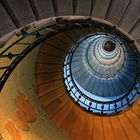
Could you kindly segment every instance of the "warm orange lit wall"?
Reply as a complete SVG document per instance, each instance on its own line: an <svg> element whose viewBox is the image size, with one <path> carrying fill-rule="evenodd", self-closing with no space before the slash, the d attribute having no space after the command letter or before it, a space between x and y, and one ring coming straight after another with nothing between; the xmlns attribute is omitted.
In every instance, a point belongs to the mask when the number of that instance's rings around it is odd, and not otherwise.
<svg viewBox="0 0 140 140"><path fill-rule="evenodd" d="M31 52L16 68L13 72L11 76L9 78L1 93L0 94L0 134L3 138L3 140L68 140L69 138L64 135L57 129L53 125L49 120L47 116L41 107L39 101L38 101L35 93L34 84L34 71L35 67L36 55L38 51L38 48L37 48ZM7 62L3 62L3 64L5 63Z"/></svg>

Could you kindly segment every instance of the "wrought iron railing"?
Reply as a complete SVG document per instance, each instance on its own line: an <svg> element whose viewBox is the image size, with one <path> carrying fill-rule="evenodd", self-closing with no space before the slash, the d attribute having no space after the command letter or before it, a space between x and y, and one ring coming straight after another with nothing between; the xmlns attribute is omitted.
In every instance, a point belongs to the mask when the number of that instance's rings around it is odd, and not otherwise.
<svg viewBox="0 0 140 140"><path fill-rule="evenodd" d="M20 35L17 35L16 40L8 46L6 44L0 51L0 59L3 60L8 60L5 66L2 62L1 60L0 69L0 91L1 91L5 83L10 75L17 65L21 62L24 57L28 54L41 43L45 40L61 32L78 28L90 27L101 32L115 34L116 37L120 37L124 40L125 40L126 45L134 45L132 40L129 39L119 31L118 30L117 31L115 26L111 26L89 19L85 20L70 20L72 21L64 20L56 20L56 23L49 25L46 24L45 26L37 28L36 27L32 27L34 31L26 30L22 29L20 33ZM93 99L91 99L85 96L76 86L71 76L70 75L70 69L67 69L68 65L70 65L70 61L66 61L68 62L64 64L64 69L68 70L66 71L67 75L64 79L65 83L67 83L67 88L71 97L75 100L75 102L79 104L79 103L90 112L94 112L97 111L97 113L102 114L106 114L117 113L121 111L123 107L130 105L132 105L134 101L137 97L139 93L139 86L135 85L134 86L132 90L124 97L121 99L107 103L105 102L99 102ZM69 58L73 52L72 48L68 55ZM75 43L77 46L80 42L79 41ZM31 40L29 41L31 42L26 42L27 39ZM70 82L73 82L72 87L70 83ZM121 105L119 107L119 101ZM86 38L86 37L81 40L81 41Z"/></svg>

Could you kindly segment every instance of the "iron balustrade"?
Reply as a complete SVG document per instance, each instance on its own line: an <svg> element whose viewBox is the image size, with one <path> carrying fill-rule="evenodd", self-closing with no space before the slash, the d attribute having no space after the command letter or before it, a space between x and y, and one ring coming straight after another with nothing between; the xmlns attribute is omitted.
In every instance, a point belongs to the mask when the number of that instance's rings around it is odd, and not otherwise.
<svg viewBox="0 0 140 140"><path fill-rule="evenodd" d="M69 20L71 21L65 20L61 20L56 22L51 25L46 25L42 27L37 28L33 27L35 31L30 32L22 30L21 29L21 34L17 40L10 45L9 46L5 46L3 47L1 52L0 53L0 59L8 59L11 61L7 64L9 65L4 66L1 63L0 69L1 73L0 80L0 91L1 91L8 78L17 65L21 62L24 57L28 54L41 43L47 39L61 32L74 29L77 28L82 28L87 27L94 28L96 33L96 30L100 30L100 32L115 34L116 38L120 38L123 40L125 40L124 43L134 46L133 41L129 39L123 34L120 31L116 30L116 26L111 26L89 19L85 20ZM70 78L70 73L68 73L68 69L67 70L67 74L65 78L64 77L64 81L69 83L66 88L68 88L69 93L74 100L79 104L80 103L85 107L87 111L96 113L101 114L115 114L122 110L123 107L130 105L132 105L139 93L139 85L137 88L137 85L133 85L133 90L132 90L126 95L124 97L114 101L108 102L100 102L90 98L86 96L78 89L74 83L73 79L71 77L71 81L74 85L70 86L70 81L68 81L69 76ZM10 49L14 48L20 48L22 45L26 48L21 50L20 52L16 52ZM33 41L29 43L25 42L24 43L24 39L28 39L33 38ZM69 64L70 66L70 62L66 62L68 63L64 64L64 70ZM73 51L73 47L69 53L69 55L72 55ZM79 40L77 43L76 41L76 45L80 44ZM116 105L120 102L121 106ZM81 41L87 37L88 37L87 35L86 37L81 39ZM138 54L138 60L139 58L139 52ZM82 100L84 97L84 103ZM108 109L106 109L106 104L107 106ZM75 87L75 93L74 91L73 93L74 89ZM138 75L139 77L139 73L138 71ZM111 107L114 106L114 108ZM95 107L92 106L94 105Z"/></svg>

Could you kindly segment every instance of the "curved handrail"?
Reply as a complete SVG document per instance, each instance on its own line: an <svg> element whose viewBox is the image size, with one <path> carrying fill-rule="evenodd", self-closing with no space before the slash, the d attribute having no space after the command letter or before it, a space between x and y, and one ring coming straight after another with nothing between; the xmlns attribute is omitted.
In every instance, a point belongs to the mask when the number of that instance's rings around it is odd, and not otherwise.
<svg viewBox="0 0 140 140"><path fill-rule="evenodd" d="M28 29L27 31L21 30L21 38L17 40L9 46L5 48L3 47L4 50L0 53L0 59L10 59L10 63L6 66L4 66L0 67L0 70L4 70L0 78L0 91L1 91L8 78L17 65L21 62L24 57L28 54L41 43L48 38L52 37L54 35L64 31L70 30L75 28L88 27L101 28L99 29L104 30L105 27L108 31L112 30L118 34L118 36L121 35L121 32L117 31L114 27L114 26L111 27L107 25L96 21L91 20L87 19L89 20L81 20L83 21L73 20L75 21L70 20L69 22L66 20L62 20L51 25L47 25L44 27L37 28L35 31L28 33ZM36 37L36 40L29 44L25 44L26 47L26 49L17 54L10 51L11 48L19 45L21 44L25 45L21 42L26 38L31 37L31 36ZM45 34L41 34L41 31L46 30L48 29L48 32ZM122 38L126 38L125 36L121 36ZM129 43L131 43L131 40L128 40ZM14 58L16 59L13 59Z"/></svg>

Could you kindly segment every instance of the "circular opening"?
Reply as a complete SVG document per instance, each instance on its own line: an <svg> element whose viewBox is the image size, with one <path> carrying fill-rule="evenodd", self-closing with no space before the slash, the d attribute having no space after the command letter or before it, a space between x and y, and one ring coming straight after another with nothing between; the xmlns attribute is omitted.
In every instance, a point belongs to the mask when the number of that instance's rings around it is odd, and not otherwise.
<svg viewBox="0 0 140 140"><path fill-rule="evenodd" d="M106 41L104 47L105 50L109 52L114 50L116 46L116 44L111 41Z"/></svg>
<svg viewBox="0 0 140 140"><path fill-rule="evenodd" d="M126 41L128 41L118 37L116 40L112 41L116 36L109 33L99 32L91 34L78 40L72 47L67 54L64 63L64 80L68 93L77 105L77 102L79 106L85 110L91 112L95 114L108 115L114 115L126 109L127 107L132 105L138 96L138 91L137 93L136 87L140 88L139 82L139 78L138 69L137 65L139 65L137 59L136 60L137 53L131 45L126 45ZM104 51L101 50L104 49ZM131 50L131 55L130 53Z"/></svg>

